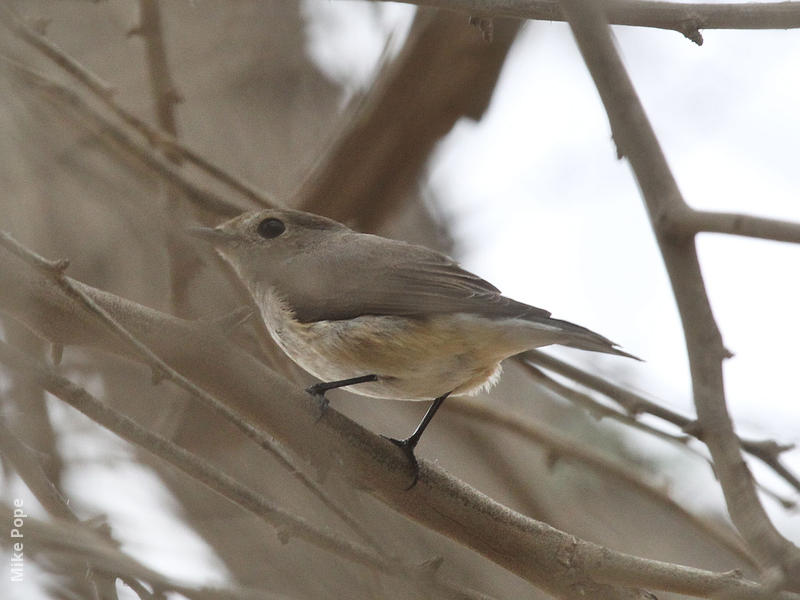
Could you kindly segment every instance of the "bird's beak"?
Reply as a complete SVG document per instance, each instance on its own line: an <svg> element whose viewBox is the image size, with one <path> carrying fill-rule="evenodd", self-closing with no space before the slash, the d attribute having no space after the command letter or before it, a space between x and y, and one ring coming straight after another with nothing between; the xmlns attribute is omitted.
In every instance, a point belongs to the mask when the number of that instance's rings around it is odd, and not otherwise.
<svg viewBox="0 0 800 600"><path fill-rule="evenodd" d="M186 228L186 233L191 236L211 243L215 245L219 245L227 243L233 240L236 237L232 234L219 229L199 226L194 226L192 227Z"/></svg>

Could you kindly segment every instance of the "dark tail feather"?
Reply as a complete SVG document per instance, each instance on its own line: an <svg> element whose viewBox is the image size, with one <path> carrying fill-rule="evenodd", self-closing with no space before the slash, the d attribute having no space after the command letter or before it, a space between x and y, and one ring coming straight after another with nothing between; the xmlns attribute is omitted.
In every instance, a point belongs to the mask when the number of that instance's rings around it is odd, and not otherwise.
<svg viewBox="0 0 800 600"><path fill-rule="evenodd" d="M555 343L565 346L584 350L604 353L626 357L643 362L640 358L625 351L617 347L618 345L603 336L592 331L584 327L565 321L551 318L546 320L548 325L556 325L560 327L566 335Z"/></svg>

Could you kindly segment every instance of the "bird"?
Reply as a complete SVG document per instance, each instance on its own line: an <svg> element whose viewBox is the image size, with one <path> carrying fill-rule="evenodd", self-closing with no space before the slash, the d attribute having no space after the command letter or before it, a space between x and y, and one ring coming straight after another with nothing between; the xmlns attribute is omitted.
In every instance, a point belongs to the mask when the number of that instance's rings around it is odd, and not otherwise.
<svg viewBox="0 0 800 600"><path fill-rule="evenodd" d="M386 438L403 450L414 468L414 485L419 470L414 450L428 425L447 397L473 394L492 387L500 378L502 360L528 350L554 344L637 359L605 337L577 324L552 317L550 312L503 296L497 287L461 267L453 258L426 247L353 230L343 224L322 216L284 207L245 212L215 227L191 227L189 234L207 241L232 268L249 291L272 339L291 360L322 382L306 388L325 408L327 390L346 386L359 395L382 399L433 401L412 435L402 439Z"/></svg>

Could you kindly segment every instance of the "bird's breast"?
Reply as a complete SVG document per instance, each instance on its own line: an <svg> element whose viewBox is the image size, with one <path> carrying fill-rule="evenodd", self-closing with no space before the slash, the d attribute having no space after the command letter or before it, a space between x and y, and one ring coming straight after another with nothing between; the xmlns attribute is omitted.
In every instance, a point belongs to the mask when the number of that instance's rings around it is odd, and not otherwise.
<svg viewBox="0 0 800 600"><path fill-rule="evenodd" d="M370 374L378 375L378 382L355 385L349 391L364 395L383 398L414 400L428 400L448 392L471 393L495 382L500 374L500 360L521 350L510 345L498 324L482 318L464 314L438 315L422 319L393 316L366 315L350 319L304 323L296 319L290 305L275 290L265 290L257 295L256 299L268 330L278 346L295 362L311 374L324 381L333 381Z"/></svg>

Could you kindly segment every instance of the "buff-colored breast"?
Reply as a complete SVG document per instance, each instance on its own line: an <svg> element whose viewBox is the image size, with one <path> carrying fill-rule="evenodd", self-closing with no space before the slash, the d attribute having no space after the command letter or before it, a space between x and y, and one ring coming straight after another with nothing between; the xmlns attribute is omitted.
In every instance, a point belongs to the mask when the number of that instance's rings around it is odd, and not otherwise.
<svg viewBox="0 0 800 600"><path fill-rule="evenodd" d="M525 326L514 320L505 323L462 313L417 319L391 316L363 316L348 320L301 323L295 320L289 307L270 288L256 295L265 322L274 340L289 357L307 371L323 381L333 381L370 374L378 375L378 381L353 386L350 391L363 395L381 398L412 400L428 400L448 392L458 395L474 393L495 383L500 374L502 359L531 347L530 335L525 333Z"/></svg>

